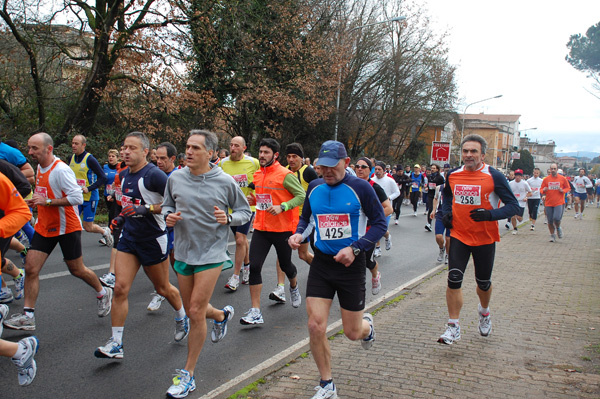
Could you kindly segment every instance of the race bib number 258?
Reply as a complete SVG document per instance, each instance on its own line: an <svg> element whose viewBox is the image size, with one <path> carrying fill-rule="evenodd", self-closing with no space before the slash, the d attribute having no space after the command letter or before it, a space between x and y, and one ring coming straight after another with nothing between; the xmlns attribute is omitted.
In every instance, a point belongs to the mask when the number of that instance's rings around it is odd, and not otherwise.
<svg viewBox="0 0 600 399"><path fill-rule="evenodd" d="M455 204L462 205L481 205L481 186L477 185L459 185L457 184L454 189L454 193Z"/></svg>

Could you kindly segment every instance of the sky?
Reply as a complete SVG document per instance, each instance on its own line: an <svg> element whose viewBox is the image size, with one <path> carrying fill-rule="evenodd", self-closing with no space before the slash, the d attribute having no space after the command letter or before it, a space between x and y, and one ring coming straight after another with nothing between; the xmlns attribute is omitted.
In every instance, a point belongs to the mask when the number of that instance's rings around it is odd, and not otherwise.
<svg viewBox="0 0 600 399"><path fill-rule="evenodd" d="M484 1L480 0L413 0L428 8L434 30L449 31L450 62L458 67L457 79L461 101L456 112L463 113L467 104L498 95L503 97L470 106L466 113L507 114L520 114L520 130L538 128L522 132L532 140L546 141L553 140L557 143L556 152L585 151L600 152L600 101L585 90L592 90L593 80L564 61L568 51L566 44L572 34L585 33L589 27L600 22L600 0L578 0L571 3L525 0Z"/></svg>

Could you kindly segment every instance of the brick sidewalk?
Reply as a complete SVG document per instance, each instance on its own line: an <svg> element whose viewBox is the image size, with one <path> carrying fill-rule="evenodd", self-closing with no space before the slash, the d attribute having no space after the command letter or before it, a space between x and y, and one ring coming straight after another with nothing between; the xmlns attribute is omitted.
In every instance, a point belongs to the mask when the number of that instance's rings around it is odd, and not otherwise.
<svg viewBox="0 0 600 399"><path fill-rule="evenodd" d="M446 270L405 290L406 298L389 304L375 314L376 342L371 350L365 351L358 342L352 342L340 335L331 340L333 373L340 398L393 398L406 397L429 398L526 398L600 398L600 251L598 244L600 229L600 210L593 207L586 209L584 220L573 220L574 211L566 212L563 222L565 238L555 243L548 242L549 234L542 217L535 232L531 232L524 226L516 236L507 233L498 245L493 276L494 290L490 307L493 321L493 333L486 338L480 336L477 329L477 300L472 263L468 267L464 285L464 305L461 314L462 340L450 347L435 342L444 329L447 316L445 300ZM310 352L306 358L299 357L288 365L264 377L266 381L249 394L238 397L267 399L311 398L320 377Z"/></svg>

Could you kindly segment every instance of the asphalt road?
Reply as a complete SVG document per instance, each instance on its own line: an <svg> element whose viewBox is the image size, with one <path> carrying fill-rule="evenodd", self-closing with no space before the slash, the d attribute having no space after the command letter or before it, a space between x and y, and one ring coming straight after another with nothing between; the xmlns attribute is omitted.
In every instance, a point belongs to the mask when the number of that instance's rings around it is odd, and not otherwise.
<svg viewBox="0 0 600 399"><path fill-rule="evenodd" d="M39 299L36 308L36 335L41 343L36 359L38 366L37 377L31 386L24 388L18 386L15 367L8 359L0 359L0 378L3 397L14 399L21 398L111 398L132 397L157 398L165 396L175 369L184 367L187 351L187 339L180 343L174 343L174 311L165 301L160 310L151 313L146 310L153 288L143 272L138 273L129 297L129 313L124 332L124 360L97 359L93 354L96 347L104 344L111 335L110 318L97 318L95 292L83 282L69 275L58 247L51 255L42 271ZM197 390L189 398L198 398L288 348L307 337L305 303L295 310L289 302L289 292L286 284L287 304L274 304L267 296L276 285L275 266L275 251L271 250L263 270L262 310L265 324L258 327L241 326L238 319L250 308L249 286L242 286L233 294L223 288L232 270L224 271L218 281L211 303L216 307L234 305L235 315L224 340L214 345L208 336L195 371ZM398 226L391 224L390 229L393 239L393 248L379 259L383 287L380 296L435 267L438 251L433 234L425 231L424 207L419 208L419 217L414 217L407 206L402 206L403 215ZM99 275L107 272L110 250L98 244L99 235L83 232L84 262ZM303 294L309 267L294 254L294 262L298 269L299 283ZM30 333L5 328L2 338L16 342ZM335 299L329 323L340 319L339 308ZM10 314L21 312L23 299L10 304ZM368 280L367 303L374 301ZM18 264L19 259L12 250L8 257ZM171 271L171 281L176 285L176 276ZM234 245L230 245L230 252L234 252Z"/></svg>

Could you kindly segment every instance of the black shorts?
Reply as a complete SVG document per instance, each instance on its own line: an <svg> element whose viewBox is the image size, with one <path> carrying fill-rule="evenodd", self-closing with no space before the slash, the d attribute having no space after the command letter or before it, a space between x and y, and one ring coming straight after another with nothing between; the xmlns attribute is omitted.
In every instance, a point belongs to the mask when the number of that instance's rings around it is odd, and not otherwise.
<svg viewBox="0 0 600 399"><path fill-rule="evenodd" d="M491 278L495 255L495 242L490 244L478 246L469 246L463 243L454 237L451 237L448 258L449 262L448 281L448 288L455 289L461 288L464 275L469 260L472 254L474 264L476 281L478 286L483 287L488 286L491 282Z"/></svg>
<svg viewBox="0 0 600 399"><path fill-rule="evenodd" d="M162 263L164 261L168 258L168 236L166 233L151 240L141 241L131 241L121 235L117 248L118 251L131 254L137 257L142 266L151 266Z"/></svg>
<svg viewBox="0 0 600 399"><path fill-rule="evenodd" d="M368 270L373 270L377 264L376 260L375 260L373 255L375 247L373 247L373 248L365 252L366 264L366 268L370 269Z"/></svg>
<svg viewBox="0 0 600 399"><path fill-rule="evenodd" d="M361 311L365 308L366 283L365 270L365 253L363 252L357 256L354 262L348 267L333 260L333 256L325 254L315 248L315 256L310 268L307 282L306 297L315 297L329 299L333 299L337 291L338 298L341 308L350 311Z"/></svg>
<svg viewBox="0 0 600 399"><path fill-rule="evenodd" d="M12 236L8 238L4 238L0 237L0 256L2 263L1 267L2 266L4 266L5 262L5 257L8 250L9 249L12 238Z"/></svg>
<svg viewBox="0 0 600 399"><path fill-rule="evenodd" d="M53 237L45 237L36 232L35 232L31 241L31 250L35 250L43 252L49 255L53 250L57 244L59 244L65 261L74 260L82 257L81 235L81 231L76 231L74 232Z"/></svg>

